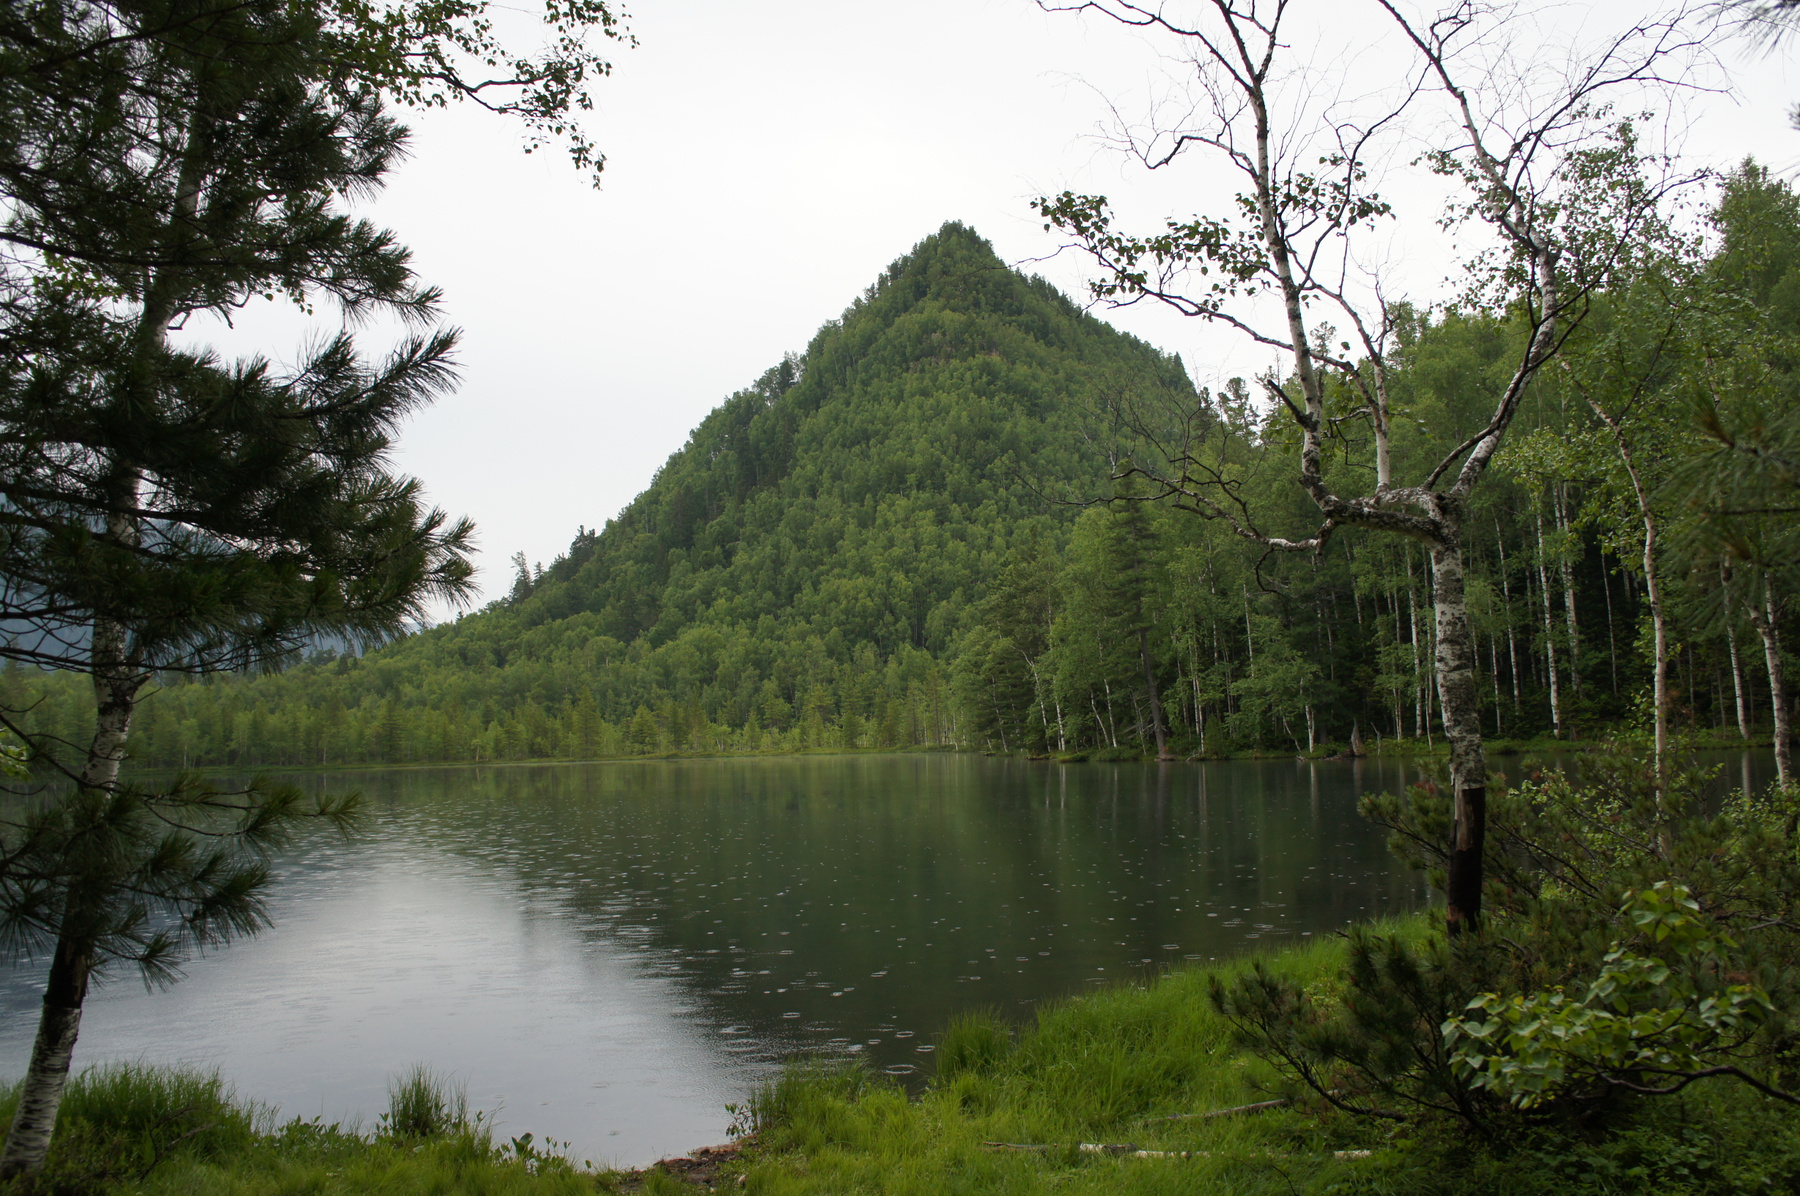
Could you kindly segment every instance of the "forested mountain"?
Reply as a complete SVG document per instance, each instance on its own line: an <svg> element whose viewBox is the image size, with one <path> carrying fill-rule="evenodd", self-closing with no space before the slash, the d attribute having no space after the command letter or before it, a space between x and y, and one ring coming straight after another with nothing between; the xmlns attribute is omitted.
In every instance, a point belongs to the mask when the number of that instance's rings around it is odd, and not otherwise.
<svg viewBox="0 0 1800 1196"><path fill-rule="evenodd" d="M632 505L544 569L519 569L507 600L360 657L322 653L273 677L168 678L132 737L139 762L244 766L551 758L672 751L959 745L1008 750L1188 755L1246 749L1325 751L1349 741L1440 736L1429 554L1405 539L1340 530L1321 554L1276 554L1113 476L1134 455L1193 453L1267 533L1303 534L1318 517L1294 481L1296 442L1241 381L1197 392L1178 361L1091 318L1045 283L1010 272L974 232L952 223L894 264L837 322L711 413ZM1586 737L1646 723L1654 639L1646 588L1645 526L1655 523L1675 729L1754 737L1770 721L1794 629L1793 504L1737 489L1719 514L1729 461L1788 425L1800 352L1800 201L1785 184L1748 165L1725 188L1704 253L1687 265L1665 263L1602 294L1572 337L1560 370L1539 380L1463 527L1485 735ZM1522 332L1504 312L1405 312L1393 363L1396 471L1418 473L1484 425L1492 380L1508 376ZM0 699L51 731L79 728L91 701L79 680L12 670L0 677ZM1364 468L1357 424L1336 427L1328 471Z"/></svg>
<svg viewBox="0 0 1800 1196"><path fill-rule="evenodd" d="M960 731L948 659L991 575L1019 543L1063 544L1076 512L1046 496L1103 493L1109 465L1086 437L1089 414L1123 389L1183 402L1194 392L1181 363L1087 315L1045 282L1009 271L975 232L951 223L892 265L836 322L712 412L633 503L597 532L581 530L563 558L519 576L507 601L358 658L315 659L269 678L234 677L190 686L172 678L134 732L135 757L150 762L316 763L368 759L495 759L734 743L797 746L844 742L949 743ZM38 709L45 721L84 699L70 690Z"/></svg>

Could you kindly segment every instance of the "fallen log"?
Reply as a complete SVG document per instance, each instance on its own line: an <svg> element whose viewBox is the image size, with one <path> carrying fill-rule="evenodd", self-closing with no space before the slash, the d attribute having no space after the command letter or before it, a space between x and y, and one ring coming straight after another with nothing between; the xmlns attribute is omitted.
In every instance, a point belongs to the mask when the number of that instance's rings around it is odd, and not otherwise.
<svg viewBox="0 0 1800 1196"><path fill-rule="evenodd" d="M1150 1121L1206 1120L1236 1115L1254 1113L1292 1104L1290 1098L1277 1098L1265 1101L1227 1108L1200 1112L1157 1116L1144 1119Z"/></svg>
<svg viewBox="0 0 1800 1196"><path fill-rule="evenodd" d="M1212 1157L1212 1152L1200 1151L1161 1151L1140 1149L1133 1144L1078 1143L1077 1148L1080 1153L1104 1154L1116 1157L1145 1158L1173 1158L1184 1159ZM1067 1149L1061 1146L1042 1144L1021 1144L989 1141L982 1144L984 1148L992 1150L1045 1153ZM1372 1151L1366 1150L1341 1150L1332 1152L1335 1159L1356 1159L1369 1157Z"/></svg>

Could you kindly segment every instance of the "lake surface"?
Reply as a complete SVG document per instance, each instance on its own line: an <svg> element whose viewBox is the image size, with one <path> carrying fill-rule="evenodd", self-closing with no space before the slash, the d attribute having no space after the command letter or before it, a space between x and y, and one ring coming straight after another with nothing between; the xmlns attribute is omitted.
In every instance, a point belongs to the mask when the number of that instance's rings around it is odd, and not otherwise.
<svg viewBox="0 0 1800 1196"><path fill-rule="evenodd" d="M1402 762L1242 761L1171 765L1052 764L944 754L604 763L325 774L299 778L309 788L362 791L370 817L354 841L315 833L278 864L270 932L190 963L183 983L151 995L125 974L89 997L76 1064L131 1058L217 1067L246 1094L292 1115L374 1123L391 1077L422 1061L465 1082L472 1107L496 1112L500 1130L567 1141L574 1158L634 1166L725 1138L726 1106L796 1053L858 1053L894 1076L928 1075L934 1038L956 1011L983 1005L1024 1020L1037 1002L1414 908L1426 901L1422 879L1391 862L1380 834L1355 814L1359 793L1394 789L1419 773ZM24 1072L41 994L41 970L25 966L0 974L0 1076ZM1765 784L1768 752L1743 756L1746 783Z"/></svg>

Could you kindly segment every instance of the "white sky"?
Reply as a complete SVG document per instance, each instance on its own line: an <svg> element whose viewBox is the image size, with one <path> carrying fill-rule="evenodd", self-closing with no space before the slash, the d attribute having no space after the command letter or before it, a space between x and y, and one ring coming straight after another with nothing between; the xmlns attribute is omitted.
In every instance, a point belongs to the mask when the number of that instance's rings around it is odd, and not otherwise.
<svg viewBox="0 0 1800 1196"><path fill-rule="evenodd" d="M1028 208L1030 198L1068 188L1111 195L1147 229L1163 214L1191 215L1222 196L1200 163L1149 176L1095 139L1110 95L1130 110L1169 90L1165 48L1101 19L1041 13L1030 0L634 0L631 24L642 46L619 52L587 124L609 161L597 191L556 150L522 156L517 127L469 108L414 117L414 153L372 211L412 247L420 275L445 289L447 318L464 329L461 390L418 417L405 433L397 463L423 479L434 502L478 523L486 597L507 589L513 551L545 563L566 548L578 525L600 526L636 495L704 414L838 316L880 270L950 218L972 225L1013 264L1053 253L1058 243ZM1739 95L1695 98L1688 146L1701 161L1728 166L1748 154L1787 172L1800 163L1800 137L1786 125L1789 102L1800 95L1784 63L1727 50ZM1182 357L1199 382L1257 369L1263 361L1195 322L1137 308L1099 315ZM1400 222L1385 252L1425 298L1441 293L1445 259L1424 217ZM228 343L290 360L301 334L291 313L247 310ZM1358 5L1321 3L1326 30L1320 60L1379 77L1382 57L1339 51L1338 40L1368 26ZM1025 266L1079 296L1085 273L1077 255ZM1592 13L1636 6L1559 5L1554 42Z"/></svg>

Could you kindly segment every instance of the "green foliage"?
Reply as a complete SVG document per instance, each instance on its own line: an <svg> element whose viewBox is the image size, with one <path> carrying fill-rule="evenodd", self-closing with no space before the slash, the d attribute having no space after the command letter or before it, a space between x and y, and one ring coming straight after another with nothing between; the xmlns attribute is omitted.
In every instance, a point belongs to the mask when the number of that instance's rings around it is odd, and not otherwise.
<svg viewBox="0 0 1800 1196"><path fill-rule="evenodd" d="M576 169L591 169L597 183L605 159L582 128L577 113L593 110L592 82L611 73L611 64L588 43L592 33L633 47L637 41L627 30L623 11L603 0L549 0L538 17L546 35L541 46L522 55L500 36L487 0L425 0L377 5L365 0L321 0L319 7L335 42L334 55L361 85L384 92L408 106L429 108L472 99L489 111L520 119L527 129L525 148L527 154L555 140L565 144Z"/></svg>
<svg viewBox="0 0 1800 1196"><path fill-rule="evenodd" d="M30 776L30 750L10 732L0 732L0 777L11 779L22 779Z"/></svg>
<svg viewBox="0 0 1800 1196"><path fill-rule="evenodd" d="M110 789L53 790L32 799L19 819L0 821L6 868L0 879L0 942L28 957L50 959L62 938L81 942L96 973L120 962L136 968L147 985L169 984L179 977L181 963L196 950L251 935L266 926L267 860L306 818L321 818L345 831L355 824L361 806L357 796L308 798L296 787L259 781L242 790L228 790L186 774L161 787L118 785Z"/></svg>
<svg viewBox="0 0 1800 1196"><path fill-rule="evenodd" d="M121 673L260 668L321 632L374 640L395 632L431 601L467 592L470 527L424 505L417 483L393 472L387 460L398 424L449 386L454 333L413 332L386 355L366 359L346 331L310 347L290 374L257 357L230 363L168 344L167 327L207 313L228 318L258 295L330 301L351 317L384 312L418 326L436 316L437 293L417 280L393 235L346 212L344 199L378 189L406 139L372 93L327 85L338 71L317 11L301 5L173 0L145 5L48 4L0 27L7 127L0 167L8 255L0 285L8 300L0 327L0 484L8 516L0 547L7 659L100 672L112 639L93 624L121 628Z"/></svg>
<svg viewBox="0 0 1800 1196"><path fill-rule="evenodd" d="M1304 1014L1289 1025L1299 1038L1339 1022L1358 1004L1384 1003L1396 1052L1387 1062L1390 1076L1409 1066L1413 1046L1443 1041L1432 1022L1417 1040L1410 1035L1436 1008L1459 1012L1468 995L1448 992L1445 978L1459 971L1506 974L1505 947L1450 960L1443 939L1422 919L1274 954L1204 969L1176 971L1147 984L1121 986L1041 1009L1032 1023L1011 1032L979 1014L963 1019L942 1040L939 1071L916 1097L854 1066L797 1065L762 1091L757 1106L758 1147L745 1174L748 1190L767 1193L1120 1192L1501 1196L1545 1192L1608 1196L1786 1191L1800 1178L1800 1115L1740 1084L1698 1086L1668 1099L1616 1102L1566 1120L1496 1102L1476 1134L1459 1115L1434 1113L1400 1097L1404 1086L1357 1085L1341 1074L1326 1095L1294 1083L1279 1061L1241 1050L1241 1027L1207 995L1269 988ZM1081 1151L1078 1143L1119 1144L1191 1157L1135 1159ZM967 1051L948 1069L941 1054L955 1039L966 1045L1012 1043L973 1066ZM1205 1117L1283 1095L1300 1098L1287 1106ZM1407 1123L1355 1115L1367 1109L1404 1112ZM1450 1072L1449 1051L1439 1050L1437 1065Z"/></svg>
<svg viewBox="0 0 1800 1196"><path fill-rule="evenodd" d="M951 224L894 265L844 317L821 330L804 355L785 361L706 418L648 489L601 532L585 531L510 601L359 658L325 653L276 677L167 685L134 731L134 751L143 763L299 764L552 758L651 750L680 751L935 746L968 741L949 666L987 583L1014 547L1034 539L1054 554L1075 514L1042 494L1086 494L1105 483L1105 466L1082 451L1084 424L1113 384L1179 395L1193 390L1179 363L1087 316L1043 282L1010 272L972 231ZM397 730L398 753L382 742Z"/></svg>
<svg viewBox="0 0 1800 1196"><path fill-rule="evenodd" d="M1795 1019L1800 1012L1800 940L1793 915L1800 870L1792 843L1793 797L1739 795L1720 809L1706 772L1658 770L1641 757L1628 755L1582 763L1579 775L1539 774L1512 788L1490 783L1485 933L1414 944L1352 930L1341 1001L1325 1010L1293 980L1261 971L1215 989L1213 1000L1247 1045L1275 1063L1295 1089L1314 1092L1342 1109L1410 1123L1444 1117L1494 1133L1512 1133L1520 1117L1576 1120L1650 1097L1666 1097L1705 1077L1728 1077L1763 1095L1794 1103ZM1405 859L1441 879L1447 812L1440 787L1426 783L1403 795L1365 799L1364 811L1394 832L1393 846Z"/></svg>
<svg viewBox="0 0 1800 1196"><path fill-rule="evenodd" d="M1186 756L1440 743L1430 562L1416 545L1343 527L1317 556L1267 555L1222 524L1122 488L1092 445L1105 440L1123 463L1154 448L1128 429L1196 428L1207 460L1271 534L1304 534L1316 513L1291 484L1298 448L1238 380L1197 395L1177 363L1085 316L1044 284L1009 272L971 231L951 224L899 261L842 318L707 417L641 496L598 532L582 528L564 555L540 568L518 560L508 600L361 657L323 650L277 677L170 681L135 727L133 751L144 764L240 767L586 758L609 755L957 746L1036 754L1141 756L1154 751L1153 693L1173 752ZM1610 433L1581 396L1635 394L1619 415L1675 556L1664 580L1673 647L1669 710L1676 732L1736 742L1763 736L1773 717L1761 618L1780 661L1797 630L1775 545L1797 525L1793 512L1736 519L1744 547L1721 585L1718 511L1703 513L1716 440L1692 423L1712 385L1729 420L1779 408L1791 371L1780 247L1800 234L1800 211L1783 185L1748 167L1720 196L1718 242L1597 291L1558 371L1533 383L1508 444L1464 515L1463 542L1483 733L1498 739L1592 739L1648 722L1641 520ZM1508 376L1526 327L1511 315L1401 310L1388 366L1396 471L1417 473L1480 430L1492 413L1475 400ZM83 694L51 677L23 672L0 683L33 711L20 725L54 734L76 722ZM1336 426L1324 467L1329 481L1367 452L1367 431L1352 419ZM1780 481L1744 449L1738 477L1745 504Z"/></svg>
<svg viewBox="0 0 1800 1196"><path fill-rule="evenodd" d="M1639 955L1615 940L1580 1001L1559 990L1532 994L1481 993L1467 1005L1472 1015L1452 1017L1441 1025L1453 1066L1464 1080L1526 1109L1608 1083L1643 1092L1670 1092L1703 1074L1715 1074L1711 1062L1744 1042L1774 1010L1768 995L1752 984L1700 985L1695 976L1729 972L1736 943L1706 921L1685 887L1660 881L1654 888L1630 894L1619 914L1675 960Z"/></svg>

